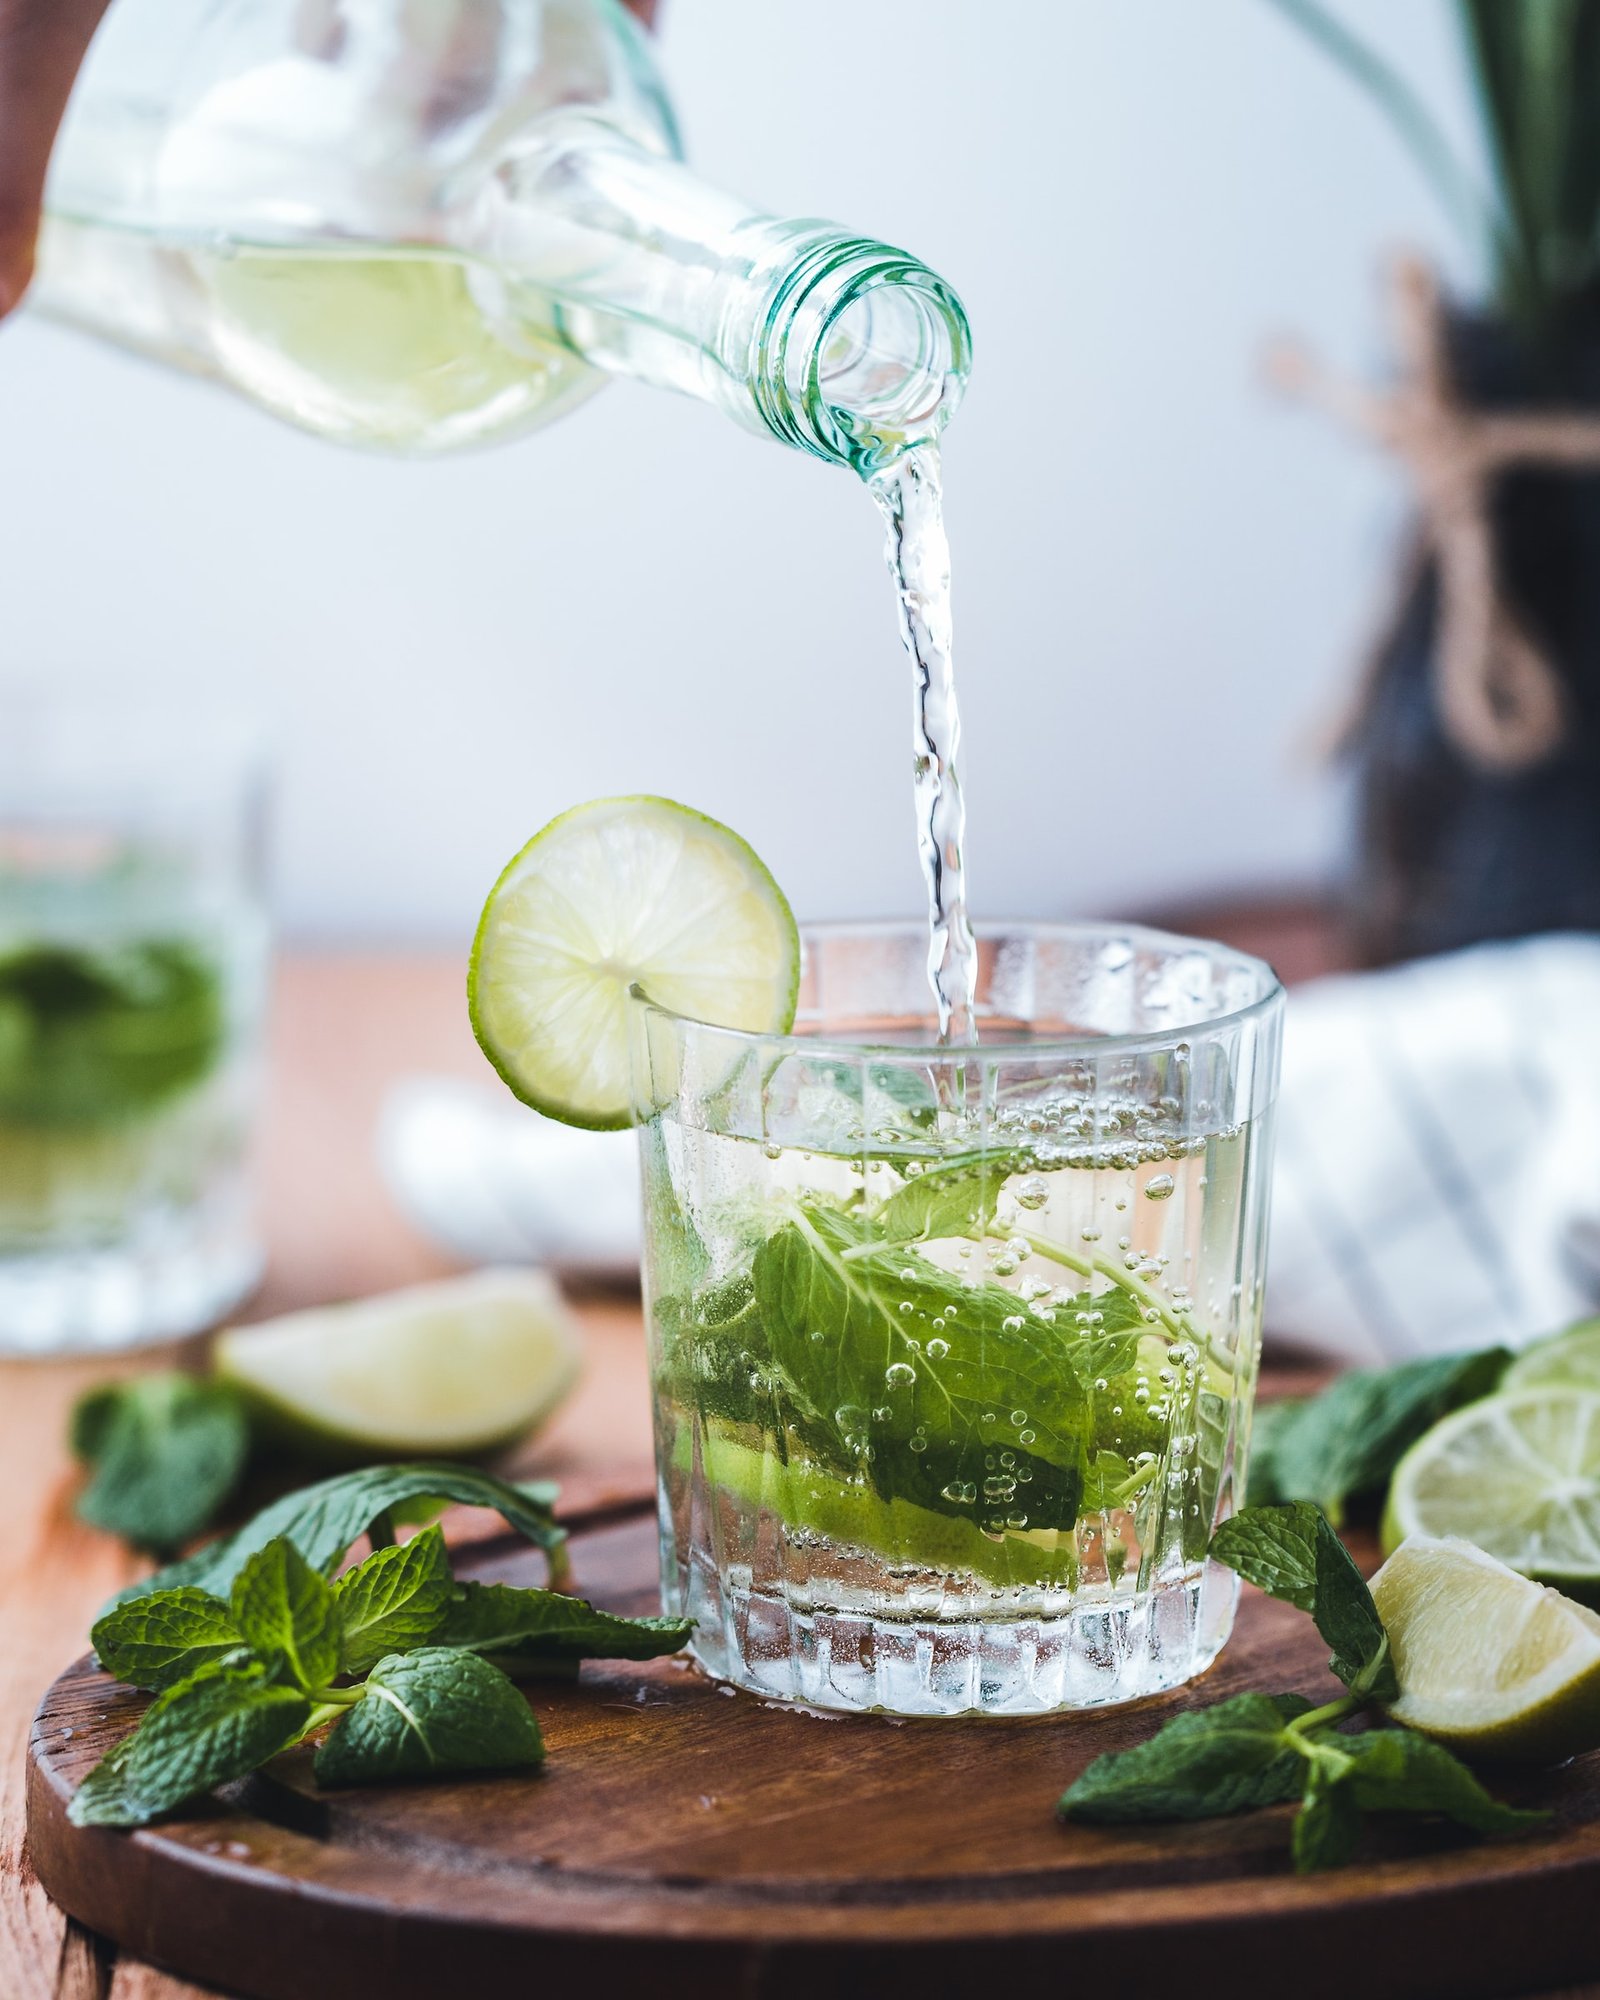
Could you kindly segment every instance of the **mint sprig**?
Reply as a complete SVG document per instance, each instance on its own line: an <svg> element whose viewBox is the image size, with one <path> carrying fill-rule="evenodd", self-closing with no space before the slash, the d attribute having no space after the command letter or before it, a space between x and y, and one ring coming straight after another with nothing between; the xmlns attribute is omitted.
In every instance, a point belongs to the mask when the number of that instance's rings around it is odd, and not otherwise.
<svg viewBox="0 0 1600 2000"><path fill-rule="evenodd" d="M1216 1530L1211 1553L1268 1593L1309 1613L1332 1650L1331 1667L1350 1693L1317 1708L1298 1695L1249 1693L1176 1717L1145 1742L1094 1760L1062 1797L1058 1811L1067 1819L1102 1824L1201 1819L1299 1800L1291 1838L1292 1865L1301 1873L1342 1865L1356 1853L1367 1813L1401 1813L1447 1818L1483 1836L1512 1835L1548 1821L1549 1813L1511 1808L1494 1799L1459 1758L1438 1743L1398 1727L1349 1732L1342 1725L1365 1708L1399 1694L1386 1632L1367 1585L1318 1506L1303 1502L1246 1508Z"/></svg>
<svg viewBox="0 0 1600 2000"><path fill-rule="evenodd" d="M463 1498L500 1509L559 1557L548 1489L537 1497L463 1468L389 1467L331 1482L270 1509L238 1535L151 1580L151 1586L107 1609L92 1631L96 1651L106 1671L158 1696L136 1727L109 1751L75 1794L69 1813L77 1825L136 1827L223 1783L246 1776L283 1750L331 1726L312 1767L319 1783L348 1785L459 1772L529 1768L544 1758L538 1724L510 1675L570 1674L584 1658L648 1659L677 1651L688 1639L692 1621L615 1616L555 1590L456 1582L440 1528L431 1525L402 1546L382 1542L389 1507L440 1491L443 1471ZM356 1535L374 1528L382 1545L336 1581L329 1580ZM262 1539L262 1521L288 1528ZM332 1539L360 1519L340 1547Z"/></svg>
<svg viewBox="0 0 1600 2000"><path fill-rule="evenodd" d="M237 1488L248 1459L251 1433L241 1398L226 1384L205 1382L180 1371L167 1371L96 1389L80 1399L73 1412L69 1442L91 1475L76 1504L81 1519L160 1556L174 1551L204 1529Z"/></svg>

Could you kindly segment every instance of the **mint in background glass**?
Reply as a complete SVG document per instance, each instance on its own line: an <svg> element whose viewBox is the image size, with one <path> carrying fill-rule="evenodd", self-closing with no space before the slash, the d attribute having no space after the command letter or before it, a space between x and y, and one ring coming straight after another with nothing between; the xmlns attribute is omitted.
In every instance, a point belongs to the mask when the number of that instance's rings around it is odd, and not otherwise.
<svg viewBox="0 0 1600 2000"><path fill-rule="evenodd" d="M12 702L0 718L0 1354L24 1355L111 1348L198 1331L234 1305L257 1280L262 1260L250 1213L249 1150L255 1113L267 946L261 882L262 765L244 729L186 715L100 705Z"/></svg>
<svg viewBox="0 0 1600 2000"><path fill-rule="evenodd" d="M769 1037L710 1027L636 1000L636 1088L645 1117L646 1282L657 1437L665 1607L697 1621L693 1649L712 1673L762 1693L828 1707L914 1714L1033 1713L1129 1700L1186 1682L1212 1662L1231 1628L1237 1580L1205 1552L1240 1487L1258 1356L1270 1139L1282 994L1268 967L1223 948L1119 926L1043 926L979 932L978 1047L938 1046L929 1008L925 927L811 931L794 1034Z"/></svg>

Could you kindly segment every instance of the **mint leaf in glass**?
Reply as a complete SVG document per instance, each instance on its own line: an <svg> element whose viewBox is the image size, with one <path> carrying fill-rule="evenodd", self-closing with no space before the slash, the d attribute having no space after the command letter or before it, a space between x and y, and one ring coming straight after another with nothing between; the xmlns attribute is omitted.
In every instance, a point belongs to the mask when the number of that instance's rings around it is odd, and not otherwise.
<svg viewBox="0 0 1600 2000"><path fill-rule="evenodd" d="M362 1674L384 1656L422 1644L437 1629L455 1588L441 1529L435 1523L404 1544L379 1548L335 1583L334 1595L342 1629L342 1669L347 1673Z"/></svg>
<svg viewBox="0 0 1600 2000"><path fill-rule="evenodd" d="M220 973L205 953L185 940L153 939L113 949L92 950L60 944L36 944L0 956L0 1121L35 1127L94 1129L147 1115L208 1075L220 1058L227 1033Z"/></svg>
<svg viewBox="0 0 1600 2000"><path fill-rule="evenodd" d="M311 1716L311 1705L302 1691L279 1684L263 1662L210 1662L160 1695L128 1738L103 1759L78 1790L69 1806L69 1818L78 1826L132 1827L142 1825L204 1791L253 1771L300 1736Z"/></svg>
<svg viewBox="0 0 1600 2000"><path fill-rule="evenodd" d="M1061 1339L1043 1339L1022 1298L998 1284L963 1284L909 1246L883 1244L870 1218L817 1204L799 1211L760 1245L751 1268L754 1299L774 1363L832 1432L832 1461L846 1473L861 1472L882 1499L904 1498L995 1532L1017 1522L1030 1528L1069 1529L1078 1518L1085 1476L1090 1400Z"/></svg>
<svg viewBox="0 0 1600 2000"><path fill-rule="evenodd" d="M433 1646L381 1660L368 1679L359 1701L345 1712L315 1756L314 1771L319 1784L339 1786L469 1771L528 1768L543 1762L544 1750L538 1725L522 1694L496 1667L469 1651Z"/></svg>
<svg viewBox="0 0 1600 2000"><path fill-rule="evenodd" d="M71 1429L72 1449L91 1469L90 1480L76 1502L78 1515L86 1522L158 1554L168 1554L205 1528L237 1487L249 1454L249 1426L242 1402L232 1389L175 1371L143 1376L90 1392L75 1406Z"/></svg>
<svg viewBox="0 0 1600 2000"><path fill-rule="evenodd" d="M160 1692L193 1674L200 1666L219 1660L246 1645L227 1603L199 1589L181 1588L146 1597L118 1607L95 1623L90 1637L102 1668L116 1678L147 1691Z"/></svg>

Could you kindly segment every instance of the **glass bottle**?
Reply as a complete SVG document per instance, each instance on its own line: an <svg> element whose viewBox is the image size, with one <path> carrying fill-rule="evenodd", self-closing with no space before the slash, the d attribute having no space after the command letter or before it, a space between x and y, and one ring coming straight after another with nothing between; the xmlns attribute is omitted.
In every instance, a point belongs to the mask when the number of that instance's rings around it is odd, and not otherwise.
<svg viewBox="0 0 1600 2000"><path fill-rule="evenodd" d="M970 337L959 300L943 281L907 254L820 221L773 218L703 185L680 163L677 133L645 36L617 0L114 0L77 87L52 167L35 302L50 315L221 383L322 437L419 455L515 436L566 411L614 372L701 397L746 426L867 474L942 430L970 370Z"/></svg>

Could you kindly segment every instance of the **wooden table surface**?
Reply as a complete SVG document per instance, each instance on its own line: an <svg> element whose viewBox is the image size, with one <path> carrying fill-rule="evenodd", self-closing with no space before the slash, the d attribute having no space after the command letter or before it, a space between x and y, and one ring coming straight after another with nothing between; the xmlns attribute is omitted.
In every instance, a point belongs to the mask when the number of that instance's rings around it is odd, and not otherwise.
<svg viewBox="0 0 1600 2000"><path fill-rule="evenodd" d="M269 1273L246 1319L437 1276L449 1269L405 1224L387 1198L372 1161L371 1135L385 1088L408 1070L482 1078L488 1073L467 1029L460 959L435 956L291 956L280 970L263 1170ZM178 1350L162 1347L119 1361L0 1363L0 1801L0 2000L195 2000L201 1989L124 1958L64 1918L34 1881L24 1848L23 1781L25 1741L33 1710L51 1678L86 1647L89 1623L100 1602L135 1574L135 1562L114 1539L82 1526L72 1513L74 1474L65 1443L67 1412L83 1388L117 1373L171 1364ZM527 1458L528 1476L555 1476L568 1486L648 1487L650 1440L637 1300L597 1294L575 1301L588 1337L589 1359L579 1391Z"/></svg>
<svg viewBox="0 0 1600 2000"><path fill-rule="evenodd" d="M265 1284L242 1317L251 1318L442 1275L448 1268L394 1211L373 1165L371 1138L384 1091L399 1075L419 1071L484 1079L486 1067L469 1034L458 954L290 954L280 967L263 1161L263 1195L270 1264ZM25 1741L34 1708L51 1679L86 1647L88 1627L99 1603L134 1575L135 1563L116 1540L80 1525L71 1510L75 1479L65 1440L68 1410L84 1387L118 1373L171 1364L178 1350L165 1348L116 1361L0 1363L0 1788L0 2000L204 2000L199 1988L124 1957L62 1916L33 1878L24 1846L23 1781ZM569 1491L648 1490L650 1440L637 1300L597 1294L575 1300L589 1340L588 1362L579 1391L517 1471L561 1479ZM1331 966L1326 930L1297 913L1266 912L1256 921L1231 924L1231 941L1272 955L1287 980Z"/></svg>

